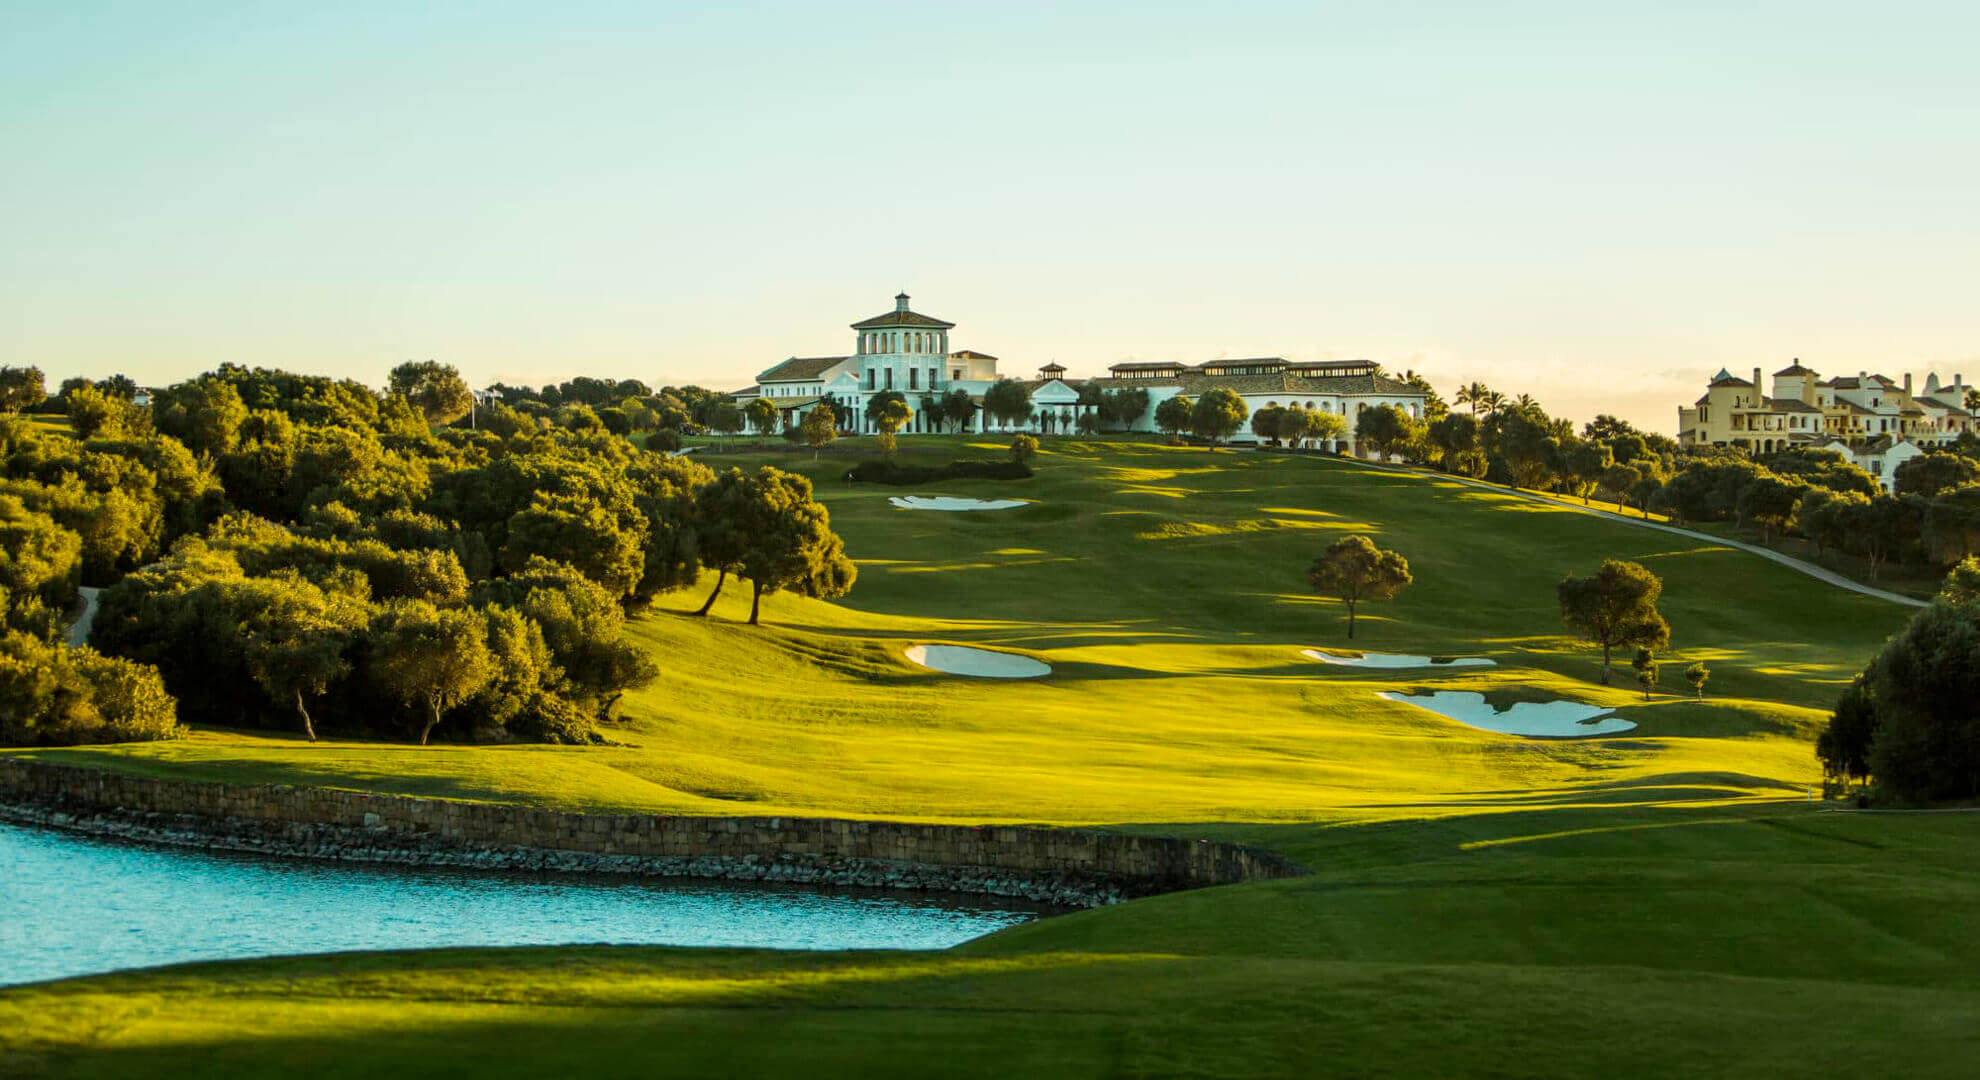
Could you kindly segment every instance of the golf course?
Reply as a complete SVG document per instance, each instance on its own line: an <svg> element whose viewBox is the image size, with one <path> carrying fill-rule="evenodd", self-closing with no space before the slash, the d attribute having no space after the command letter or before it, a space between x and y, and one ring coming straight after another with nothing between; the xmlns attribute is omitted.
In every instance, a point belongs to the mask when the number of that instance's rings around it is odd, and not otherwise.
<svg viewBox="0 0 1980 1080"><path fill-rule="evenodd" d="M1182 892L1022 924L938 953L590 947L378 953L200 964L0 990L0 1076L102 1076L269 1076L304 1067L445 1077L720 1075L907 1076L1966 1075L1980 1054L1980 816L1856 811L1823 799L1813 741L1838 694L1914 612L1749 553L1514 493L1335 457L1169 446L1140 437L1047 440L1030 480L965 480L908 488L846 482L860 443L826 453L703 445L696 458L715 469L769 464L810 477L859 573L851 593L833 602L769 593L752 627L749 588L730 585L705 619L691 616L715 581L668 594L629 624L662 676L624 698L605 745L408 745L213 729L162 742L12 751L27 758L180 780L301 785L587 811L1074 826L1240 842L1286 854L1310 876ZM1622 654L1605 686L1600 655L1563 625L1555 585L1611 559L1636 561L1660 577L1671 639L1656 692L1645 695ZM1351 641L1343 604L1310 588L1306 571L1328 543L1353 534L1403 555L1414 581L1393 600L1362 602ZM1533 737L1489 729L1425 708L1432 696L1601 716ZM903 461L1002 457L994 437L902 437ZM983 678L939 670L959 647L1010 654ZM1680 674L1695 662L1711 672L1700 696Z"/></svg>

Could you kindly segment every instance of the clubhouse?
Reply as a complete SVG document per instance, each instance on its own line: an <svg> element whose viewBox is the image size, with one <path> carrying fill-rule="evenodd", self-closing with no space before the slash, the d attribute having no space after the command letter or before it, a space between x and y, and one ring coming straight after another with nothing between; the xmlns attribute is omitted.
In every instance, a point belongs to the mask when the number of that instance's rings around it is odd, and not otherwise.
<svg viewBox="0 0 1980 1080"><path fill-rule="evenodd" d="M1351 435L1361 409L1391 404L1421 419L1425 398L1420 390L1379 373L1376 363L1367 360L1304 362L1275 357L1213 360L1197 364L1128 362L1111 365L1106 377L1068 380L1066 367L1047 362L1032 379L1018 380L1033 406L1028 420L1007 426L992 419L982 410L983 395L1000 380L998 357L966 349L952 350L949 334L956 324L912 311L907 294L900 294L892 311L853 323L855 351L847 356L792 357L759 373L757 383L731 395L739 406L761 398L778 408L779 426L793 425L825 402L851 417L850 433L872 434L864 409L870 396L892 390L901 393L914 414L902 433L933 433L939 426L923 414L925 402L962 389L978 409L963 430L978 433L1023 431L1038 434L1072 434L1098 406L1081 402L1081 386L1101 391L1146 390L1147 406L1126 430L1155 432L1154 412L1161 403L1180 395L1196 397L1215 387L1233 390L1253 413L1262 408L1293 405L1348 417ZM1247 426L1232 441L1256 441Z"/></svg>

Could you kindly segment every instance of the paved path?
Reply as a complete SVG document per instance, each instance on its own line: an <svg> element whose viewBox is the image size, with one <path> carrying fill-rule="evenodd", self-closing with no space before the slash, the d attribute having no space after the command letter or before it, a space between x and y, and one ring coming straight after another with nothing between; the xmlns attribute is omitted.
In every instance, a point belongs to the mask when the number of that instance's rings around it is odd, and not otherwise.
<svg viewBox="0 0 1980 1080"><path fill-rule="evenodd" d="M98 607L99 588L91 587L79 587L82 603L82 611L68 629L67 642L70 646L81 646L87 644L88 638Z"/></svg>
<svg viewBox="0 0 1980 1080"><path fill-rule="evenodd" d="M1819 566L1751 543L1715 536L1711 534L1571 503L1479 480L1366 461L1353 461L1356 465L1457 483L1626 524L1695 539L1748 552L1840 588L1863 595L1910 607L1928 607L1926 601L1869 586Z"/></svg>

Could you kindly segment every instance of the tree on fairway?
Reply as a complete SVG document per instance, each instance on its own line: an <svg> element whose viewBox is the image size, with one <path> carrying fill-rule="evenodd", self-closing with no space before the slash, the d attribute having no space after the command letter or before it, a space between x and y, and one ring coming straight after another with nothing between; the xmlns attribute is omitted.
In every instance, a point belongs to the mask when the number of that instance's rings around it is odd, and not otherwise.
<svg viewBox="0 0 1980 1080"><path fill-rule="evenodd" d="M1425 427L1402 410L1392 405L1379 405L1360 411L1357 416L1356 436L1384 460L1423 437Z"/></svg>
<svg viewBox="0 0 1980 1080"><path fill-rule="evenodd" d="M897 392L887 392L870 399L867 408L867 416L877 433L877 441L884 455L892 456L897 448L896 433L912 419L913 413L905 398Z"/></svg>
<svg viewBox="0 0 1980 1080"><path fill-rule="evenodd" d="M1452 412L1427 425L1426 438L1439 457L1444 472L1475 477L1483 476L1489 464L1480 444L1480 424L1474 415Z"/></svg>
<svg viewBox="0 0 1980 1080"><path fill-rule="evenodd" d="M1870 770L1877 778L1880 791L1907 803L1980 797L1980 710L1973 704L1980 699L1980 607L1938 601L1921 611L1889 641L1864 674L1869 704L1874 710L1875 733L1869 753Z"/></svg>
<svg viewBox="0 0 1980 1080"><path fill-rule="evenodd" d="M1362 600L1389 600L1413 582L1407 561L1399 552L1377 548L1367 536L1351 535L1331 544L1309 569L1308 580L1315 592L1340 599L1348 612L1348 638L1353 639L1357 606Z"/></svg>
<svg viewBox="0 0 1980 1080"><path fill-rule="evenodd" d="M736 468L730 468L696 490L691 509L692 529L701 566L718 570L718 579L702 605L692 614L706 617L719 597L730 574L738 568L747 539L740 530L742 507L750 496L751 476Z"/></svg>
<svg viewBox="0 0 1980 1080"><path fill-rule="evenodd" d="M743 409L744 417L751 429L759 435L768 435L775 430L779 417L779 412L775 405L766 399L759 397L750 401Z"/></svg>
<svg viewBox="0 0 1980 1080"><path fill-rule="evenodd" d="M385 692L409 704L424 703L425 715L419 738L420 745L427 745L430 735L451 708L481 688L494 674L492 657L485 640L484 621L474 609L440 608L418 600L393 600L380 610L372 625L369 673Z"/></svg>
<svg viewBox="0 0 1980 1080"><path fill-rule="evenodd" d="M1332 450L1331 444L1345 437L1347 433L1347 422L1345 417L1336 413L1316 410L1307 413L1304 437L1313 441L1323 450Z"/></svg>
<svg viewBox="0 0 1980 1080"><path fill-rule="evenodd" d="M404 363L392 369L388 381L389 394L405 397L421 413L429 425L445 425L468 414L474 400L465 382L454 367L430 361Z"/></svg>
<svg viewBox="0 0 1980 1080"><path fill-rule="evenodd" d="M941 416L958 430L964 429L977 412L977 406L965 389L955 387L942 397Z"/></svg>
<svg viewBox="0 0 1980 1080"><path fill-rule="evenodd" d="M6 366L0 368L0 413L15 413L40 405L46 398L44 373L37 367L24 367Z"/></svg>
<svg viewBox="0 0 1980 1080"><path fill-rule="evenodd" d="M1264 441L1276 444L1282 439L1286 425L1286 415L1287 411L1284 407L1273 405L1258 410L1252 414L1250 427L1253 434Z"/></svg>
<svg viewBox="0 0 1980 1080"><path fill-rule="evenodd" d="M1586 578L1569 575L1558 584L1557 593L1564 622L1603 652L1603 684L1609 683L1612 649L1636 646L1656 651L1669 644L1670 626L1655 607L1661 593L1661 580L1638 563L1607 559L1596 573Z"/></svg>
<svg viewBox="0 0 1980 1080"><path fill-rule="evenodd" d="M1948 490L1980 483L1980 462L1959 453L1934 451L1912 458L1899 465L1894 476L1896 495L1915 494L1930 498Z"/></svg>
<svg viewBox="0 0 1980 1080"><path fill-rule="evenodd" d="M753 593L749 624L758 625L761 597L767 592L789 590L819 599L844 595L856 580L856 568L844 554L841 540L831 529L826 508L814 499L809 479L766 466L752 475L745 485L746 497L740 502L737 526L745 538L739 563L740 573L751 581Z"/></svg>
<svg viewBox="0 0 1980 1080"><path fill-rule="evenodd" d="M1238 431L1248 415L1248 410L1242 399L1232 391L1220 387L1208 391L1193 404L1189 416L1189 428L1194 434L1207 439L1215 446Z"/></svg>
<svg viewBox="0 0 1980 1080"><path fill-rule="evenodd" d="M1638 648L1635 654L1632 663L1636 678L1644 693L1645 700L1649 700L1659 680L1659 666L1652 651L1647 648Z"/></svg>
<svg viewBox="0 0 1980 1080"><path fill-rule="evenodd" d="M1852 779L1865 783L1871 774L1871 754L1878 735L1878 715L1866 677L1860 676L1840 695L1830 718L1816 741L1816 753L1827 775L1846 782Z"/></svg>
<svg viewBox="0 0 1980 1080"><path fill-rule="evenodd" d="M1967 556L1954 566L1945 579L1937 597L1948 603L1958 605L1970 605L1980 602L1980 557Z"/></svg>
<svg viewBox="0 0 1980 1080"><path fill-rule="evenodd" d="M1019 434L1013 438L1009 448L1013 462L1021 465L1026 464L1035 457L1038 451L1038 443L1036 438L1027 434Z"/></svg>
<svg viewBox="0 0 1980 1080"><path fill-rule="evenodd" d="M1185 395L1178 395L1161 402L1155 409L1154 418L1156 426L1173 441L1181 432L1189 428L1194 402Z"/></svg>
<svg viewBox="0 0 1980 1080"><path fill-rule="evenodd" d="M708 412L707 426L716 432L726 435L734 435L742 431L745 422L742 410L732 402L723 401L711 404Z"/></svg>
<svg viewBox="0 0 1980 1080"><path fill-rule="evenodd" d="M1694 662L1685 669L1684 674L1687 682L1693 690L1696 698L1702 700L1704 688L1710 676L1709 668L1702 662Z"/></svg>
<svg viewBox="0 0 1980 1080"><path fill-rule="evenodd" d="M245 641L245 659L250 674L276 704L293 703L305 735L313 743L317 738L305 699L320 696L351 670L346 655L354 635L364 627L364 607L346 596L328 596L313 585L297 580L289 582L249 619Z"/></svg>
<svg viewBox="0 0 1980 1080"><path fill-rule="evenodd" d="M1022 382L1009 378L1002 378L992 385L983 393L983 408L990 418L1006 428L1022 423L1029 418L1032 408L1029 393Z"/></svg>
<svg viewBox="0 0 1980 1080"><path fill-rule="evenodd" d="M815 461L824 447L837 439L836 413L830 402L819 402L808 411L798 427L804 442L814 451Z"/></svg>
<svg viewBox="0 0 1980 1080"><path fill-rule="evenodd" d="M1601 482L1604 474L1613 464L1613 454L1606 444L1587 440L1579 440L1562 455L1561 474L1571 494L1579 495L1587 503L1592 489Z"/></svg>

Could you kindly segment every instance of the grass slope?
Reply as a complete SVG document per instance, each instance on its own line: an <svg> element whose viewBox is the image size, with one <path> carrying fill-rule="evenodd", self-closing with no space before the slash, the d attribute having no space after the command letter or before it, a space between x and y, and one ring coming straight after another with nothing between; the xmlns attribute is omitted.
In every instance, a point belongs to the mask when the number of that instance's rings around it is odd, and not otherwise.
<svg viewBox="0 0 1980 1080"><path fill-rule="evenodd" d="M1964 1075L1980 1046L1980 878L1973 816L1825 813L1798 800L1816 772L1807 740L1825 705L1908 613L1738 553L1434 479L1327 461L1101 442L1053 443L1031 483L949 483L923 494L1021 494L1037 504L997 515L906 512L836 479L846 462L746 455L812 472L862 570L858 589L839 604L774 597L763 629L738 625L748 599L737 591L706 621L658 611L635 624L667 675L627 703L622 746L578 748L300 744L282 736L207 731L180 743L36 753L171 776L310 783L580 807L1060 822L1239 840L1283 850L1316 871L1310 878L1176 894L1038 922L936 954L558 948L295 958L123 974L0 991L0 1074L34 1076L236 1076L315 1072L443 1076L860 1075L1774 1075L1807 1071ZM1595 659L1563 636L1552 594L1556 579L1606 557L1638 558L1663 574L1675 641L1667 678L1694 657L1715 668L1703 703L1597 686ZM1418 584L1365 621L1360 649L1494 656L1502 667L1419 673L1326 668L1298 657L1300 647L1346 645L1338 607L1303 590L1303 568L1327 541L1361 530L1409 556ZM1642 727L1623 736L1563 742L1494 736L1373 695L1420 686L1611 702ZM929 640L1019 649L1055 665L1050 678L1013 684L948 678L906 663L902 648ZM911 453L954 454L955 440L905 440Z"/></svg>

